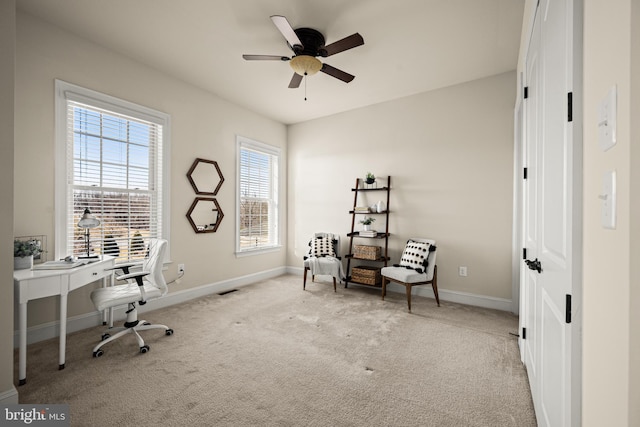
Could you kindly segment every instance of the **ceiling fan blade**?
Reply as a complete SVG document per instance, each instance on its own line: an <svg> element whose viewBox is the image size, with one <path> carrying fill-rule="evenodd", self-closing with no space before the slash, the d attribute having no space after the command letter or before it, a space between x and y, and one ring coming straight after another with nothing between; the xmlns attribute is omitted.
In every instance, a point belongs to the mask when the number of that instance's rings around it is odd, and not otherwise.
<svg viewBox="0 0 640 427"><path fill-rule="evenodd" d="M320 55L324 57L330 56L344 51L364 44L364 39L359 33L355 33L350 36L344 38L328 45L321 49L320 50Z"/></svg>
<svg viewBox="0 0 640 427"><path fill-rule="evenodd" d="M351 82L354 78L356 77L336 68L329 65L325 63L320 70L322 72L343 81L347 83Z"/></svg>
<svg viewBox="0 0 640 427"><path fill-rule="evenodd" d="M288 87L291 88L298 88L303 78L304 77L296 73L295 72L292 78Z"/></svg>
<svg viewBox="0 0 640 427"><path fill-rule="evenodd" d="M242 57L246 60L274 60L289 61L290 59L289 57L274 55L248 55L246 54Z"/></svg>
<svg viewBox="0 0 640 427"><path fill-rule="evenodd" d="M286 18L286 17L278 15L274 15L270 17L273 22L285 38L291 47L295 49L298 45L300 49L304 46L296 34L294 30Z"/></svg>

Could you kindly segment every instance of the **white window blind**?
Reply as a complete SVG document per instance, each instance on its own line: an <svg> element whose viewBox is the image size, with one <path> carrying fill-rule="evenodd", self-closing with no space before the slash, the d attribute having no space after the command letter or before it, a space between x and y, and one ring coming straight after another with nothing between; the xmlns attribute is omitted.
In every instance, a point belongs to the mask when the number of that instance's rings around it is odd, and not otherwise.
<svg viewBox="0 0 640 427"><path fill-rule="evenodd" d="M241 252L274 247L279 244L278 229L278 175L279 150L273 147L238 137L238 197L239 203L238 210L237 251Z"/></svg>
<svg viewBox="0 0 640 427"><path fill-rule="evenodd" d="M59 234L65 239L63 253L78 256L86 253L85 231L77 225L86 207L100 220L100 225L90 230L90 254L106 254L115 256L121 261L144 258L149 238L165 238L165 210L163 181L164 167L164 127L161 120L154 119L143 113L137 114L132 110L110 105L66 91L64 95L66 108L65 145L65 212L58 224L65 229Z"/></svg>

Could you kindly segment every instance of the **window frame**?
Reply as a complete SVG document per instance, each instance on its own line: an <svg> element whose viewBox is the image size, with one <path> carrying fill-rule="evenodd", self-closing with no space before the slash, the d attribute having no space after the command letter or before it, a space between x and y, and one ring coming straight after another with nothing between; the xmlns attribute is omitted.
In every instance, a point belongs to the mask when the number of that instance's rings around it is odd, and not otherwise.
<svg viewBox="0 0 640 427"><path fill-rule="evenodd" d="M55 84L55 199L54 203L55 213L55 259L61 259L68 255L67 250L68 231L67 226L68 185L67 180L68 165L67 160L67 100L76 101L98 108L129 116L162 125L162 187L161 191L162 197L161 205L163 221L160 229L161 237L169 242L165 255L165 263L170 261L170 226L171 222L170 185L171 124L170 115L156 110L89 89L56 79Z"/></svg>
<svg viewBox="0 0 640 427"><path fill-rule="evenodd" d="M235 252L237 257L261 254L280 250L282 242L280 220L281 216L282 172L282 157L280 148L241 136L237 134L236 139L236 221L235 232L236 248ZM240 232L241 222L240 218L241 210L241 153L243 149L247 149L259 152L274 157L278 163L271 173L271 189L273 196L271 199L275 208L273 214L276 218L269 218L274 228L274 241L271 245L266 245L255 248L240 248Z"/></svg>

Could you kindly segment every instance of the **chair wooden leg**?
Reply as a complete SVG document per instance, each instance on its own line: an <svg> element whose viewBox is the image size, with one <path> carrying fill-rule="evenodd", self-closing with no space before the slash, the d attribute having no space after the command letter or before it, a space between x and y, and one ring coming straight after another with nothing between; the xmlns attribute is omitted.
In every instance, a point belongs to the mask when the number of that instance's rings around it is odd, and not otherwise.
<svg viewBox="0 0 640 427"><path fill-rule="evenodd" d="M407 299L408 307L408 312L411 313L411 288L412 288L411 284L405 284L406 288Z"/></svg>
<svg viewBox="0 0 640 427"><path fill-rule="evenodd" d="M384 300L386 293L386 287L387 281L386 277L383 276L382 279L382 300Z"/></svg>
<svg viewBox="0 0 640 427"><path fill-rule="evenodd" d="M437 284L437 264L434 268L434 276L432 282L432 286L435 297L438 307L440 307Z"/></svg>
<svg viewBox="0 0 640 427"><path fill-rule="evenodd" d="M337 292L336 278L334 276L333 278L333 282L334 292Z"/></svg>
<svg viewBox="0 0 640 427"><path fill-rule="evenodd" d="M308 269L307 267L304 268L303 279L303 290L307 289L306 288L307 273Z"/></svg>

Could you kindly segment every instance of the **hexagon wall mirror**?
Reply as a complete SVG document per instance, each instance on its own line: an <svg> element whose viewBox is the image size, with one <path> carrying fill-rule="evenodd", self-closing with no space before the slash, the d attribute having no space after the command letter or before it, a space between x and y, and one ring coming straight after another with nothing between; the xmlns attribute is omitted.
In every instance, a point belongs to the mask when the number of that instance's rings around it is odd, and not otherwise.
<svg viewBox="0 0 640 427"><path fill-rule="evenodd" d="M197 158L196 159L187 173L188 179L196 194L201 195L216 195L224 181L224 178L216 161Z"/></svg>
<svg viewBox="0 0 640 427"><path fill-rule="evenodd" d="M216 199L205 198L201 197L196 197L186 215L192 227L196 233L209 233L216 232L224 215Z"/></svg>

